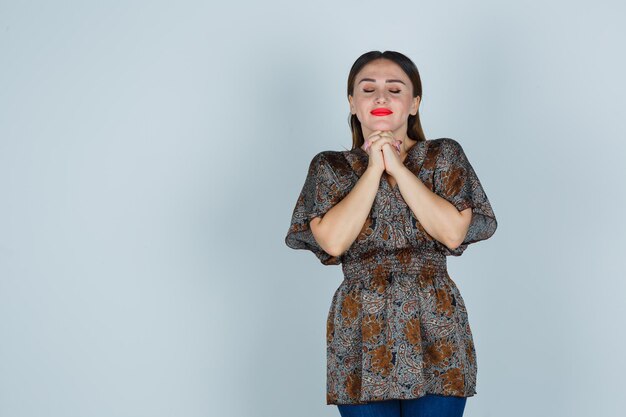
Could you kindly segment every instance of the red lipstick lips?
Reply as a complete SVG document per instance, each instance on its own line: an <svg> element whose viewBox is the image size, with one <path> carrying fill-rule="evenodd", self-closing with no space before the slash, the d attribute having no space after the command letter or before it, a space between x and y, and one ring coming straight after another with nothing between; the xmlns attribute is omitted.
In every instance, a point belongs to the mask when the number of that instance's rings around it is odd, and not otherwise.
<svg viewBox="0 0 626 417"><path fill-rule="evenodd" d="M390 114L393 113L390 109L386 108L379 108L372 110L370 113L376 116L385 116Z"/></svg>

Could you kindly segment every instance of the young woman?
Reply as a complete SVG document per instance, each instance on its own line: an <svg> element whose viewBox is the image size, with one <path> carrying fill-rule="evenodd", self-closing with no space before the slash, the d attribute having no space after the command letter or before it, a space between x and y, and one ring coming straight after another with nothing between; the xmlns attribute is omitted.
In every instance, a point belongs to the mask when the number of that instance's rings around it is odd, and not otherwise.
<svg viewBox="0 0 626 417"><path fill-rule="evenodd" d="M371 51L359 57L352 67L348 80L348 100L350 105L353 148L348 151L323 151L313 156L304 185L296 203L285 242L290 248L311 250L325 265L342 265L344 279L334 294L327 320L327 404L336 404L342 416L462 416L467 398L476 394L477 359L464 300L447 271L447 256L460 256L470 243L486 239L494 234L497 224L492 208L477 176L459 143L451 138L426 139L421 126L418 109L422 95L421 81L415 64L404 55L393 51Z"/></svg>

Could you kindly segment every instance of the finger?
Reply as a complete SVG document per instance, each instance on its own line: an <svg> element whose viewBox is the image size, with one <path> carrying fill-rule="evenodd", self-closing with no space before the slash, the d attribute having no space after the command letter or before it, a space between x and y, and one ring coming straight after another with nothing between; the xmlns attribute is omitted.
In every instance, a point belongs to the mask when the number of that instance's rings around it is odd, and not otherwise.
<svg viewBox="0 0 626 417"><path fill-rule="evenodd" d="M366 150L371 147L371 145L381 138L377 135L370 135L366 141L365 142L365 148Z"/></svg>
<svg viewBox="0 0 626 417"><path fill-rule="evenodd" d="M392 132L390 131L384 131L379 134L379 137L391 138L393 139L394 137Z"/></svg>
<svg viewBox="0 0 626 417"><path fill-rule="evenodd" d="M366 141L365 142L364 146L365 150L366 150L372 147L373 144L382 139L385 140L389 140L386 138L384 138L378 135L370 135Z"/></svg>
<svg viewBox="0 0 626 417"><path fill-rule="evenodd" d="M386 131L383 133L385 133L383 137L391 140L392 141L394 146L398 147L399 150L402 142L402 141L396 139L390 131Z"/></svg>
<svg viewBox="0 0 626 417"><path fill-rule="evenodd" d="M370 138L369 136L368 141L374 142L383 139L395 139L391 136L379 134L378 134L376 135L370 135Z"/></svg>
<svg viewBox="0 0 626 417"><path fill-rule="evenodd" d="M393 139L386 137L382 137L371 141L370 146L372 146L379 150L380 150L382 146L386 143L388 143L395 146L394 141L395 143L395 139Z"/></svg>
<svg viewBox="0 0 626 417"><path fill-rule="evenodd" d="M401 156L401 152L396 146L392 145L391 144L391 148L390 152L394 153L397 157L399 157ZM384 151L385 146L383 144L383 147L381 151L384 154L382 155L386 155L385 149Z"/></svg>
<svg viewBox="0 0 626 417"><path fill-rule="evenodd" d="M398 152L400 152L400 145L398 141L394 140L390 141L385 143L388 143L394 149Z"/></svg>

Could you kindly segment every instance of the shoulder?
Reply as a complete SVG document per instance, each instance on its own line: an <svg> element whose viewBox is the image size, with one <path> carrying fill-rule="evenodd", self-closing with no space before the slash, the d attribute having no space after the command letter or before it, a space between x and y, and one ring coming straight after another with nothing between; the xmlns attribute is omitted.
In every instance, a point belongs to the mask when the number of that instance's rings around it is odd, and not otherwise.
<svg viewBox="0 0 626 417"><path fill-rule="evenodd" d="M313 157L311 161L311 167L315 167L324 166L331 170L335 172L340 173L344 172L349 166L348 162L345 156L343 151L326 150L317 153Z"/></svg>
<svg viewBox="0 0 626 417"><path fill-rule="evenodd" d="M442 162L447 158L448 151L447 151L450 147L450 141L453 139L445 138L438 138L434 139L427 139L425 142L426 149L425 160L422 168L428 169L432 169L436 166L440 166Z"/></svg>
<svg viewBox="0 0 626 417"><path fill-rule="evenodd" d="M436 148L437 159L443 164L454 161L464 157L464 151L461 144L456 140L451 138L447 138L443 137L445 138L440 138L431 140L431 147Z"/></svg>
<svg viewBox="0 0 626 417"><path fill-rule="evenodd" d="M445 138L440 138L429 140L431 142L430 146L434 146L439 148L443 151L448 152L452 152L462 150L462 145L456 140L451 138L443 137Z"/></svg>
<svg viewBox="0 0 626 417"><path fill-rule="evenodd" d="M326 150L317 153L314 157L326 162L332 165L344 163L345 159L343 151Z"/></svg>
<svg viewBox="0 0 626 417"><path fill-rule="evenodd" d="M318 171L327 169L329 164L327 156L328 151L321 151L314 155L311 160L309 164L309 171L314 172L318 172Z"/></svg>
<svg viewBox="0 0 626 417"><path fill-rule="evenodd" d="M339 151L325 150L314 155L311 161L309 168L310 172L317 176L323 176L327 178L331 178L338 184L342 186L347 186L350 182L351 176L353 172L350 164L346 158L344 151Z"/></svg>

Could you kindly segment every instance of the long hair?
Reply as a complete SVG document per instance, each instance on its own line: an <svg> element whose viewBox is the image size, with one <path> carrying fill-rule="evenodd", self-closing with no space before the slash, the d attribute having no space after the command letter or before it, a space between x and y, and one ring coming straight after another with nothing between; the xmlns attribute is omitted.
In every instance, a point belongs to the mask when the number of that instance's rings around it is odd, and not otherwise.
<svg viewBox="0 0 626 417"><path fill-rule="evenodd" d="M356 60L351 69L348 77L347 94L354 96L354 85L356 76L363 67L372 61L379 59L386 59L395 62L404 71L411 81L413 88L412 94L413 98L420 96L420 108L422 100L422 86L419 72L415 64L406 56L398 52L392 51L370 51L362 55ZM407 126L407 136L412 139L418 141L425 141L426 139L421 125L418 107L418 111L415 116L409 114ZM355 114L349 114L349 125L352 132L352 139L353 145L352 149L356 149L364 144L364 138L360 122Z"/></svg>

